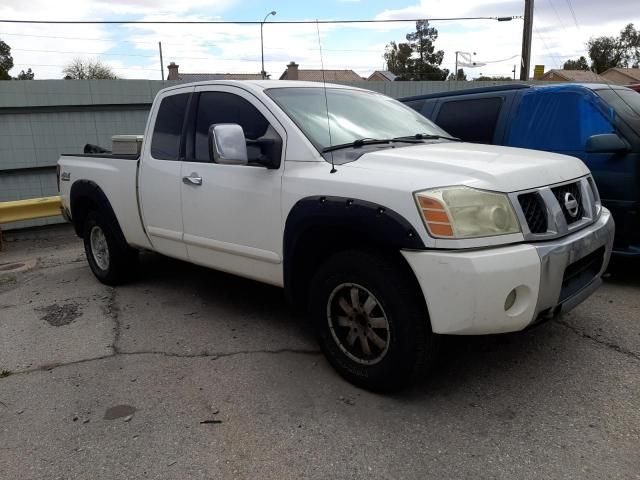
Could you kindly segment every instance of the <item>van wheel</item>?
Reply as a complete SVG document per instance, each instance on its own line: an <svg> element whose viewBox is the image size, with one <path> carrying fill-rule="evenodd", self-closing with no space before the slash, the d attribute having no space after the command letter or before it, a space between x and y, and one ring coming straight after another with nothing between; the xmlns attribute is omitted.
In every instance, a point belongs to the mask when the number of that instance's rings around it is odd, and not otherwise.
<svg viewBox="0 0 640 480"><path fill-rule="evenodd" d="M329 362L344 378L358 386L375 391L391 391L400 389L421 376L433 363L437 355L439 338L432 333L425 302L419 289L406 266L401 264L402 259L366 251L353 250L336 253L318 270L312 282L310 293L310 306L313 322L320 345Z"/></svg>
<svg viewBox="0 0 640 480"><path fill-rule="evenodd" d="M137 263L138 251L122 244L117 235L112 223L108 221L102 213L95 211L88 214L84 226L83 236L85 252L90 268L99 281L110 286L121 284L129 278Z"/></svg>

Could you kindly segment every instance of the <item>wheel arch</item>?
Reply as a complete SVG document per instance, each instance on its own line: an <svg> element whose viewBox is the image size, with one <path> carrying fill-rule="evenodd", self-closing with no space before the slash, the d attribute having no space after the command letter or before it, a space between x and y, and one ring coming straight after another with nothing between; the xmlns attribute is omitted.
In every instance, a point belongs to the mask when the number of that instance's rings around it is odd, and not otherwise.
<svg viewBox="0 0 640 480"><path fill-rule="evenodd" d="M72 185L70 191L70 203L72 223L77 235L82 238L84 234L84 225L88 215L92 211L99 211L108 218L116 233L118 242L124 247L128 245L120 226L114 211L108 198L102 189L94 182L90 180L77 180Z"/></svg>
<svg viewBox="0 0 640 480"><path fill-rule="evenodd" d="M311 276L325 258L338 251L350 248L368 248L394 253L415 279L413 272L400 252L401 249L421 250L426 248L420 236L408 220L390 208L376 203L349 197L316 195L303 198L297 202L289 212L285 224L283 246L283 268L285 293L289 301L300 307L305 303Z"/></svg>

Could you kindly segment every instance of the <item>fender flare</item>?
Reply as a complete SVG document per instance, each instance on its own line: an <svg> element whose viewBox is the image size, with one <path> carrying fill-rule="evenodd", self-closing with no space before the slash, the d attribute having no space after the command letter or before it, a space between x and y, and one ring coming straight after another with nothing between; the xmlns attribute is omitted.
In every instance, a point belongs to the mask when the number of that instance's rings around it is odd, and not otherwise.
<svg viewBox="0 0 640 480"><path fill-rule="evenodd" d="M338 196L326 196L316 195L303 198L292 207L286 219L283 242L283 270L285 291L288 298L294 301L298 295L297 289L301 279L297 276L296 259L301 238L311 229L315 230L332 229L346 230L357 237L361 236L368 245L375 244L381 247L397 249L425 250L426 246L412 224L396 211L379 204L360 199ZM336 244L341 240L336 239Z"/></svg>
<svg viewBox="0 0 640 480"><path fill-rule="evenodd" d="M71 218L76 234L81 238L83 234L84 219L89 212L90 208L86 201L87 199L97 206L97 209L108 218L116 233L118 241L123 248L129 246L120 227L120 226L114 211L108 198L102 189L93 180L76 180L72 185L70 191L70 198Z"/></svg>

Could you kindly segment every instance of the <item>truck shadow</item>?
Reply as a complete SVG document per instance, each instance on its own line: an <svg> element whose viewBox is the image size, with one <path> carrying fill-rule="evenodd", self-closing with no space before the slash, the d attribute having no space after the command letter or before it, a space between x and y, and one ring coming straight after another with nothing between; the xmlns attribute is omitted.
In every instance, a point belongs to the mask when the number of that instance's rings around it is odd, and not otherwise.
<svg viewBox="0 0 640 480"><path fill-rule="evenodd" d="M257 322L264 321L263 328L276 327L281 331L284 324L303 337L308 343L315 344L304 312L295 311L286 301L283 289L270 285L155 254L146 252L141 257L136 276L131 285L135 288L148 286L152 290L156 287L178 290L191 299L195 299L204 304L204 312L214 309L228 313L225 317L226 322L244 322L248 316ZM182 303L172 306L182 309ZM216 320L210 319L211 324ZM214 323L210 328L215 328Z"/></svg>
<svg viewBox="0 0 640 480"><path fill-rule="evenodd" d="M612 257L609 267L604 277L605 282L628 286L640 286L640 258L634 257Z"/></svg>
<svg viewBox="0 0 640 480"><path fill-rule="evenodd" d="M594 360L588 357L588 348L594 348L564 325L551 321L528 331L510 334L479 336L445 336L437 364L429 376L413 387L391 397L397 402L436 401L443 397L469 400L470 404L479 403L494 396L521 398L517 402L530 403L530 399L522 398L522 394L538 398L544 391L551 395L557 395L558 382L573 381L592 367ZM316 346L305 312L298 312L288 305L282 289L154 254L143 254L135 285L153 289L155 285L192 293L199 297L207 298L225 311L240 312L252 322L261 322L260 328L286 330L305 343ZM624 282L625 277L611 275L610 282ZM343 381L336 373L334 387L340 389ZM213 329L217 327L216 320L206 319ZM599 369L592 374L601 374ZM233 323L235 319L226 319Z"/></svg>

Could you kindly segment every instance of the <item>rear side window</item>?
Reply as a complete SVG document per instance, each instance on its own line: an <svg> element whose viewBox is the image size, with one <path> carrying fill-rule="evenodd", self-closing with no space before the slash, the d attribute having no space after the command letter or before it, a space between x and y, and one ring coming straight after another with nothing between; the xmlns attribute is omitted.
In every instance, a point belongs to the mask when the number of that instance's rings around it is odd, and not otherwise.
<svg viewBox="0 0 640 480"><path fill-rule="evenodd" d="M499 97L449 101L444 103L438 113L435 123L450 134L468 142L489 144L493 143L496 126L503 99Z"/></svg>
<svg viewBox="0 0 640 480"><path fill-rule="evenodd" d="M243 129L245 136L248 140L255 140L265 135L269 126L267 119L248 101L237 95L224 92L202 92L199 98L196 125L195 150L195 161L209 162L208 130L211 125L221 123L232 123L239 124ZM248 147L248 154L250 159L259 153Z"/></svg>
<svg viewBox="0 0 640 480"><path fill-rule="evenodd" d="M185 93L165 97L161 102L155 122L151 146L151 156L156 159L167 160L177 160L179 157L180 143L189 94Z"/></svg>

